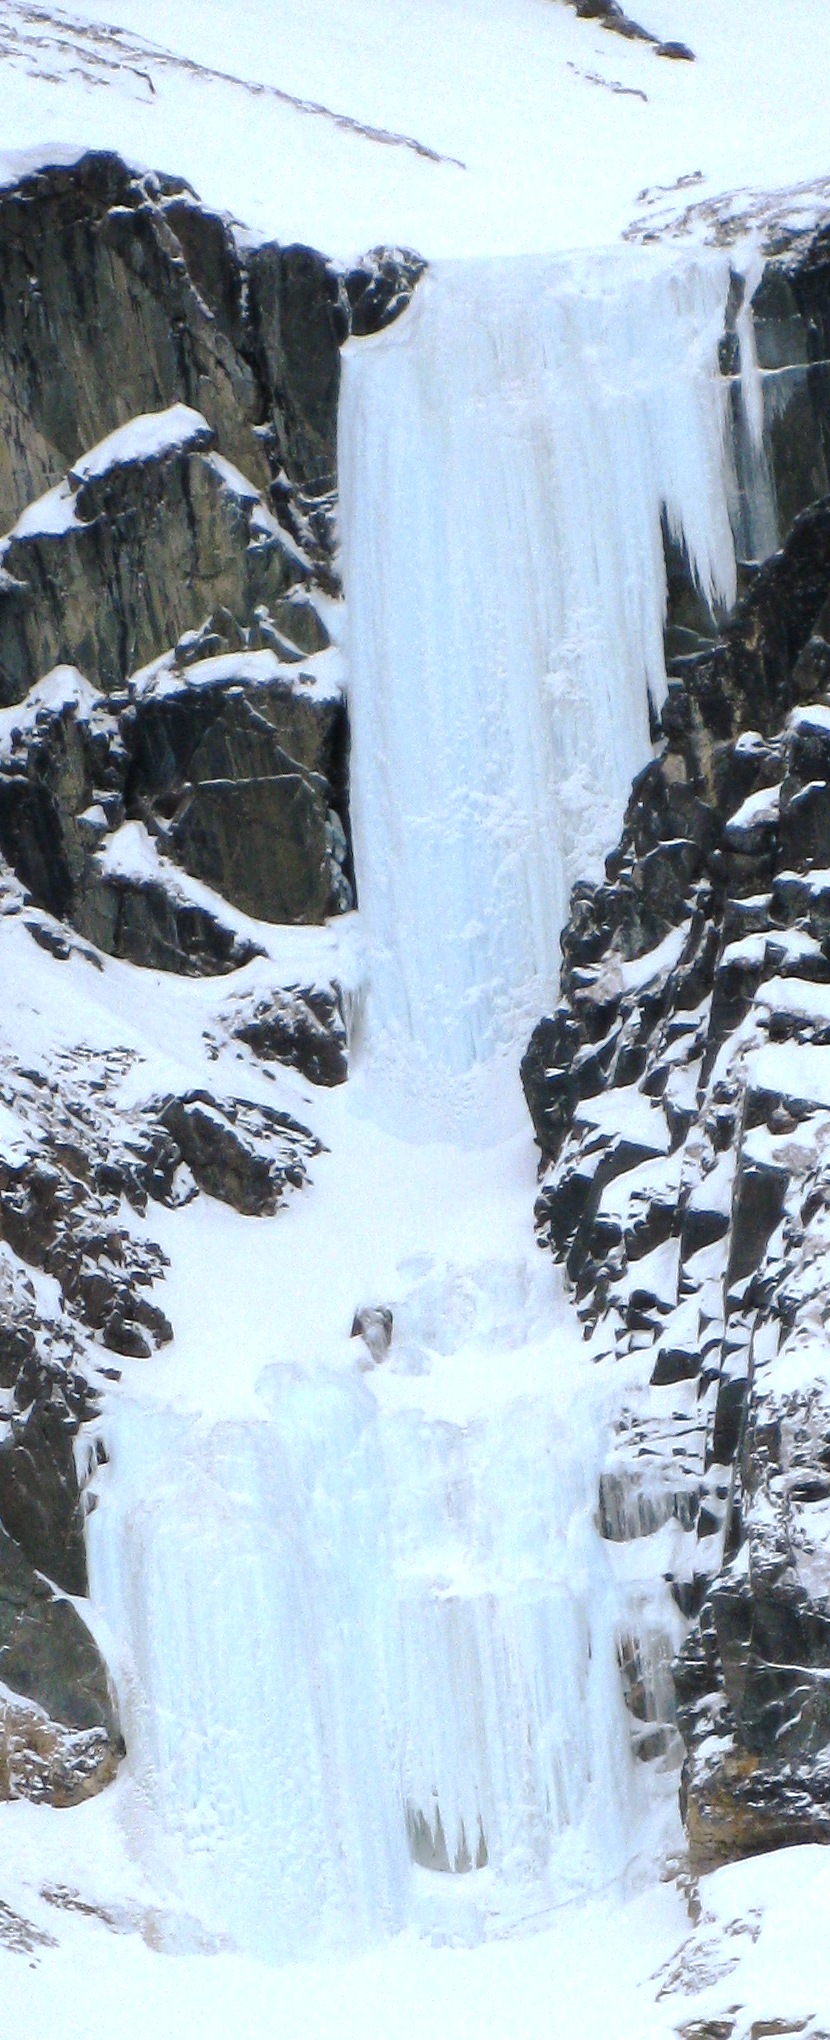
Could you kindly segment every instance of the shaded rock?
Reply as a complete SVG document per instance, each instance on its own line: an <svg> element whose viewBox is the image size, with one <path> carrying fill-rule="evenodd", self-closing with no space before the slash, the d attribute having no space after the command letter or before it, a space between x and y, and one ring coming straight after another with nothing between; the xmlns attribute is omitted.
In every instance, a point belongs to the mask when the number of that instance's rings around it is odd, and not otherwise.
<svg viewBox="0 0 830 2040"><path fill-rule="evenodd" d="M382 330L405 309L427 266L423 259L413 250L380 246L367 254L358 266L347 273L344 280L346 295L350 310L350 329L353 336L362 337Z"/></svg>
<svg viewBox="0 0 830 2040"><path fill-rule="evenodd" d="M259 1060L286 1064L299 1070L311 1082L331 1087L345 1081L348 1073L348 1043L339 988L318 986L306 988L290 987L284 990L240 996L226 1012L230 1034L250 1047Z"/></svg>
<svg viewBox="0 0 830 2040"><path fill-rule="evenodd" d="M86 1556L74 1444L79 1422L53 1388L47 1397L41 1389L27 1410L12 1421L8 1435L0 1443L0 1521L31 1563L69 1593L82 1596L87 1590Z"/></svg>
<svg viewBox="0 0 830 2040"><path fill-rule="evenodd" d="M112 153L91 152L74 165L37 172L0 193L0 525L7 530L23 506L55 481L82 451L137 414L181 401L205 412L226 453L265 487L269 474L256 430L268 399L242 349L241 311L243 268L227 224L208 214L201 229L194 195L180 181L136 176ZM211 240L211 266L200 254Z"/></svg>
<svg viewBox="0 0 830 2040"><path fill-rule="evenodd" d="M104 902L111 901L106 924L103 928L99 902L94 900L92 913L85 909L80 917L87 932L111 953L136 964L189 976L215 975L233 972L262 953L259 946L221 918L221 902L215 912L183 894L172 869L161 860L158 875L141 878L108 870L101 887Z"/></svg>
<svg viewBox="0 0 830 2040"><path fill-rule="evenodd" d="M0 701L20 702L38 677L62 662L81 667L105 693L122 687L129 676L220 606L245 623L260 606L279 601L308 570L273 518L265 527L257 513L258 496L244 476L199 447L192 433L181 445L171 444L161 456L120 456L121 434L115 435L116 449L104 442L96 469L73 488L71 480L30 510L4 543L3 562L7 578L0 586Z"/></svg>
<svg viewBox="0 0 830 2040"><path fill-rule="evenodd" d="M6 716L5 746L0 731L0 847L40 908L70 921L97 946L128 960L190 973L234 968L260 951L255 937L241 932L221 900L259 919L317 921L352 904L350 854L335 806L344 806L348 745L345 711L333 652L308 668L300 660L296 673L270 650L244 650L198 661L179 671L171 656L118 717L75 668L58 667ZM171 858L221 896L214 903L176 877ZM144 829L144 818L160 839L158 848Z"/></svg>
<svg viewBox="0 0 830 2040"><path fill-rule="evenodd" d="M43 1709L49 1719L78 1730L102 1730L113 1745L118 1745L118 1727L106 1670L93 1638L70 1601L56 1597L48 1583L27 1563L16 1544L0 1529L0 1676L6 1686Z"/></svg>
<svg viewBox="0 0 830 2040"><path fill-rule="evenodd" d="M166 1102L158 1116L172 1135L199 1188L247 1215L269 1215L276 1211L288 1189L300 1187L306 1178L306 1161L321 1150L318 1140L287 1115L266 1107L225 1100L221 1106L206 1093L195 1092Z"/></svg>

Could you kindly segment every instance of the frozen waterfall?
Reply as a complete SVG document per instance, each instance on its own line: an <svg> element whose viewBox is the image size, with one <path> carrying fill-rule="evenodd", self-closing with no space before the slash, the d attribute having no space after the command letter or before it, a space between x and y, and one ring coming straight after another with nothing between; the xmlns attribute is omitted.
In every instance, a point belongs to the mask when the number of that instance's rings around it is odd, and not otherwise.
<svg viewBox="0 0 830 2040"><path fill-rule="evenodd" d="M125 1401L113 1418L89 1536L92 1590L113 1635L128 1754L128 1821L143 1860L169 1894L173 1916L273 1959L357 1946L414 1921L457 1934L458 1913L443 1914L453 1877L416 1882L426 1871L485 1871L470 1880L466 1934L486 1932L490 1919L521 1917L619 1874L630 1857L643 1784L635 1777L617 1666L619 1598L594 1521L602 1438L569 1334L556 1322L554 1274L540 1265L429 1271L401 1302L390 1368L375 1380L342 1369L269 1367L260 1382L261 1418L211 1422ZM496 1389L474 1387L496 1368Z"/></svg>
<svg viewBox="0 0 830 2040"><path fill-rule="evenodd" d="M649 753L648 694L659 707L666 688L662 633L667 602L661 512L711 605L735 599L735 559L729 519L726 398L717 363L730 267L724 254L628 250L602 256L441 265L425 276L406 315L372 340L352 341L345 353L340 436L341 507L349 628L353 827L360 907L369 953L369 1043L372 1065L390 1068L392 1089L432 1105L438 1130L458 1124L467 1091L474 1119L483 1066L515 1057L557 988L560 933L573 880L597 873L616 835L631 782Z"/></svg>
<svg viewBox="0 0 830 2040"><path fill-rule="evenodd" d="M275 1221L239 1221L191 1278L206 1320L239 1297L234 1339L255 1354L248 1414L199 1415L198 1361L184 1408L164 1403L162 1356L144 1401L137 1373L112 1402L89 1542L93 1594L110 1627L129 1751L124 1791L136 1844L182 1915L274 1959L347 1946L415 1921L452 1936L498 1930L618 1874L642 1842L648 1767L634 1764L617 1660L631 1622L594 1519L604 1440L598 1393L551 1268L530 1243L532 1168L524 1148L520 1229L508 1246L486 1182L509 1151L493 1147L492 1102L554 990L568 887L612 843L632 777L649 754L649 703L665 691L663 519L685 550L701 589L715 607L734 597L726 420L717 356L729 275L725 256L628 250L612 257L437 267L399 322L346 350L341 413L343 552L350 621L353 823L369 978L363 1087L311 1107L330 1147L313 1184ZM308 1311L296 1329L283 1301L282 1355L274 1362L267 1315L245 1301L254 1237L305 1255L305 1294L323 1297L349 1264L340 1339L315 1360ZM439 1251L428 1202L441 1213L451 1148L406 1149L421 1112L433 1132L479 1144L465 1180L471 1211L449 1214ZM394 1308L394 1341L384 1365L361 1372L347 1337L351 1308L374 1295ZM659 1581L645 1618L650 1654L661 1663ZM391 1239L382 1290L374 1236Z"/></svg>

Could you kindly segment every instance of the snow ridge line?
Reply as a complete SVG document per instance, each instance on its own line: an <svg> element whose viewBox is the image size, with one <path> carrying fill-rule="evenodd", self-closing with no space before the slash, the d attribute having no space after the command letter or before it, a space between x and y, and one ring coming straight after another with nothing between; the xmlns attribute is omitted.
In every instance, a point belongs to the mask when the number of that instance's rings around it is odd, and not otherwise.
<svg viewBox="0 0 830 2040"><path fill-rule="evenodd" d="M115 26L102 25L99 29L70 15L56 14L47 9L6 0L0 9L0 28L5 21L15 34L13 19L31 25L42 24L51 31L67 30L67 34L53 33L49 40L60 48L72 48L73 38L90 44L107 45L116 60L108 67L106 58L95 52L90 61L99 66L121 70L123 59L150 61L160 68L183 71L207 81L228 84L257 97L270 97L300 112L327 119L336 126L386 146L403 147L432 162L465 170L467 165L458 158L441 153L415 137L362 122L357 117L332 109L323 103L297 96L277 86L246 78L178 55L141 37L133 37ZM127 67L149 84L152 95L156 93L149 73L128 62ZM31 43L35 39L23 36L20 44Z"/></svg>

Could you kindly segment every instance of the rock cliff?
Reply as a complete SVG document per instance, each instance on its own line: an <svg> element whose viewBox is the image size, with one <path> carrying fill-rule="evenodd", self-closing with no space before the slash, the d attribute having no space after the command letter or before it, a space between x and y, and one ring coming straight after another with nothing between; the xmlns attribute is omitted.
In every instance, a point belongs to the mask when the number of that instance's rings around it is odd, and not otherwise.
<svg viewBox="0 0 830 2040"><path fill-rule="evenodd" d="M830 1090L823 1051L830 1040L830 502L827 497L827 233L773 256L754 295L758 420L751 438L736 338L724 335L722 369L732 380L736 529L743 544L742 600L719 630L669 554L668 693L654 758L639 777L602 883L577 885L564 935L561 1003L535 1030L522 1070L543 1162L536 1216L540 1240L563 1263L594 1359L619 1373L617 1430L599 1494L599 1521L612 1553L637 1550L639 1566L667 1579L686 1632L670 1683L657 1678L644 1639L631 1638L622 1666L644 1756L668 1750L675 1720L685 1747L681 1794L693 1869L830 1833L827 1696L830 1601L826 1380L827 1160ZM729 322L740 332L742 291L736 287Z"/></svg>

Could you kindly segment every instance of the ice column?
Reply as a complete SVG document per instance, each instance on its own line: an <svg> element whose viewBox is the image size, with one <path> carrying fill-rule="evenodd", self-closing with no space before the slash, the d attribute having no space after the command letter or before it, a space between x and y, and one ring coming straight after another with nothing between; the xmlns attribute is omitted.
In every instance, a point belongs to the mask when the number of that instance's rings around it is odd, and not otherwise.
<svg viewBox="0 0 830 2040"><path fill-rule="evenodd" d="M560 933L572 881L597 869L615 837L632 778L649 753L648 693L658 705L666 691L662 634L666 595L660 512L684 545L701 589L714 604L735 598L735 561L727 507L726 411L717 353L728 283L728 260L717 252L626 250L607 255L435 266L404 316L383 333L346 349L341 405L340 477L352 716L352 810L360 906L369 948L368 1033L374 1065L419 1071L423 1091L457 1099L464 1074L518 1048L556 988Z"/></svg>
<svg viewBox="0 0 830 2040"><path fill-rule="evenodd" d="M124 1403L108 1438L111 1458L89 1534L91 1588L120 1652L118 1669L139 1850L181 1911L256 1953L288 1958L318 1946L358 1946L367 1932L402 1924L408 1891L409 1862L393 1744L394 1699L386 1653L394 1648L394 1603L385 1548L385 1499L373 1398L357 1382L300 1378L277 1372L268 1421L208 1423Z"/></svg>

